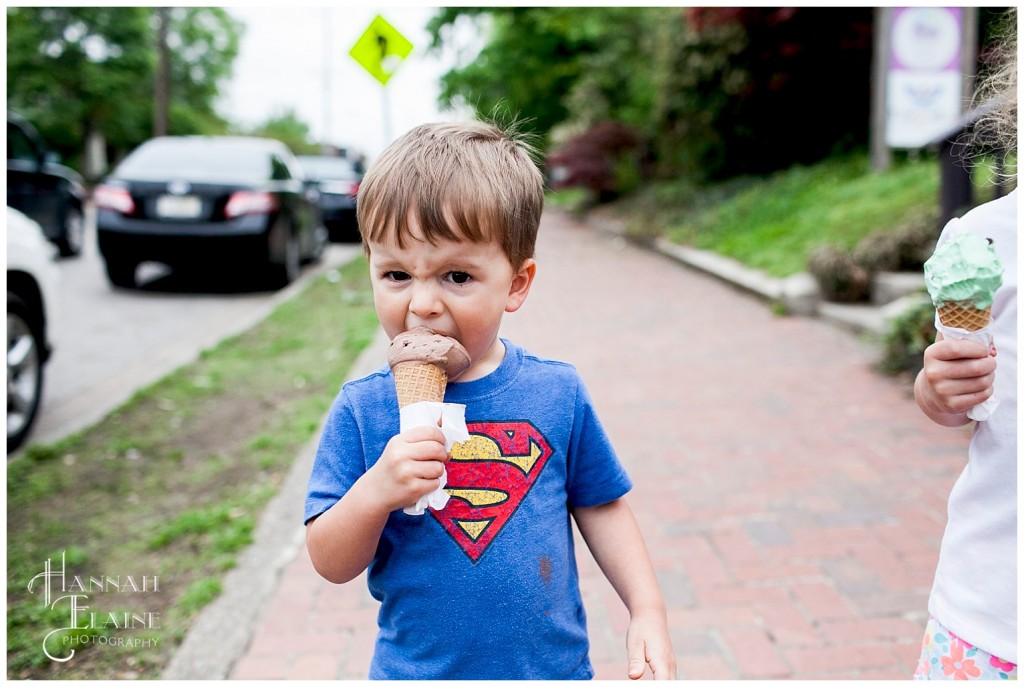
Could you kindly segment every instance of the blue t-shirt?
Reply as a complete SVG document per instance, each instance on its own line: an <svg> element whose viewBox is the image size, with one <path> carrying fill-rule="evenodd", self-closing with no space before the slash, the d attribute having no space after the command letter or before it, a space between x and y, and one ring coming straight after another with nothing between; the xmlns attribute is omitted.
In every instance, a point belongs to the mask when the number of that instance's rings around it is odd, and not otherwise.
<svg viewBox="0 0 1024 687"><path fill-rule="evenodd" d="M454 447L447 466L449 502L444 509L416 517L396 510L389 518L368 571L369 590L380 603L379 630L370 671L371 679L588 679L593 676L573 543L570 508L602 505L623 496L633 485L618 460L574 366L540 359L505 340L506 356L498 369L482 379L448 385L445 402L465 404L470 440ZM329 509L380 456L387 442L399 432L399 416L392 375L387 367L343 386L326 421L310 480L305 509L305 522Z"/></svg>

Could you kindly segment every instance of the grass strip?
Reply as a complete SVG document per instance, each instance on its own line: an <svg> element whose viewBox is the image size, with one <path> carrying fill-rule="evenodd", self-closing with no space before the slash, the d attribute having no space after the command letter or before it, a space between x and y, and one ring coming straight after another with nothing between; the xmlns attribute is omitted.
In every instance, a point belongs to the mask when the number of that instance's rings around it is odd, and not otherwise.
<svg viewBox="0 0 1024 687"><path fill-rule="evenodd" d="M672 242L693 246L733 258L750 267L762 270L773 277L783 277L806 270L808 256L818 245L829 244L851 248L871 233L891 230L916 217L934 215L938 203L939 166L935 159L902 160L884 172L871 172L866 155L830 159L811 166L796 166L765 177L742 177L711 185L699 186L682 179L654 183L637 194L616 204L618 213L627 218L627 231L638 237L663 236Z"/></svg>
<svg viewBox="0 0 1024 687"><path fill-rule="evenodd" d="M938 202L939 168L933 163L914 162L898 165L884 173L871 173L863 158L833 160L811 167L795 167L772 177L765 183L744 190L719 207L706 209L669 231L672 240L691 240L695 246L726 255L778 278L805 270L810 252L819 245L832 244L851 249L871 233L893 227L930 212Z"/></svg>
<svg viewBox="0 0 1024 687"><path fill-rule="evenodd" d="M262 323L202 353L198 359L141 391L97 425L53 444L32 446L8 466L7 597L8 679L113 679L158 678L198 611L220 593L222 575L235 565L237 555L248 545L262 509L281 486L300 448L312 438L356 357L371 341L377 328L365 260L358 259L313 281L300 295L282 304ZM37 578L31 594L27 587L48 562L64 579L50 578L50 608L44 602L45 579ZM44 639L51 631L70 626L71 604L89 607L78 612L77 628L55 632L46 642L46 651L68 661L50 660L44 651Z"/></svg>

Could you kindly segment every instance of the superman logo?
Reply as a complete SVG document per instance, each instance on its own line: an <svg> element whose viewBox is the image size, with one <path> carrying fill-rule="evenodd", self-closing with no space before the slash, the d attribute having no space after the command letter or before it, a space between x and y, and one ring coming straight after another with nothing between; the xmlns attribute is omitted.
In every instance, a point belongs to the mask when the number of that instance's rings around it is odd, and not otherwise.
<svg viewBox="0 0 1024 687"><path fill-rule="evenodd" d="M447 468L447 492L451 498L442 511L430 510L433 516L473 562L477 561L518 508L534 484L553 452L548 442L533 425L525 421L468 423L470 439L453 446Z"/></svg>

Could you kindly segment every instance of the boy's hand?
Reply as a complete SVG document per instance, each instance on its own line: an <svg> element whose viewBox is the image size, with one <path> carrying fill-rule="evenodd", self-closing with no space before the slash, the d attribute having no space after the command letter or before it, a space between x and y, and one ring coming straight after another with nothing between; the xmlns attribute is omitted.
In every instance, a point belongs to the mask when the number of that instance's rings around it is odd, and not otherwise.
<svg viewBox="0 0 1024 687"><path fill-rule="evenodd" d="M421 497L435 490L444 471L444 464L449 458L444 446L444 436L439 427L419 426L410 429L394 437L389 441L377 463L366 474L373 479L375 491L389 512L412 505Z"/></svg>
<svg viewBox="0 0 1024 687"><path fill-rule="evenodd" d="M971 408L992 396L996 365L995 349L977 342L964 340L944 339L940 334L935 343L926 349L923 358L923 368L918 378L918 398L922 408L932 419L941 420L936 414L955 417L964 416L962 424L967 421L965 415Z"/></svg>
<svg viewBox="0 0 1024 687"><path fill-rule="evenodd" d="M364 473L338 502L326 511L307 523L307 548L314 567L325 579L338 584L350 581L364 571L373 559L383 531L391 512L413 504L422 496L437 488L448 456L444 446L444 435L438 427L418 426L391 438L375 465Z"/></svg>
<svg viewBox="0 0 1024 687"><path fill-rule="evenodd" d="M628 677L634 681L643 677L646 668L648 664L655 680L674 680L676 676L676 664L668 633L667 622L663 612L654 611L646 614L637 613L631 619L627 632Z"/></svg>

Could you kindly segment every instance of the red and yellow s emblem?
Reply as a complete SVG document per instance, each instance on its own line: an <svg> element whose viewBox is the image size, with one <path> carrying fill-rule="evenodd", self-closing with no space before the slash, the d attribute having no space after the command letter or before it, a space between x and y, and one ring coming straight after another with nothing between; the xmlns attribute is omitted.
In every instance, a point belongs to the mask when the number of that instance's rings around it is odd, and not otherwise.
<svg viewBox="0 0 1024 687"><path fill-rule="evenodd" d="M468 423L470 439L453 446L447 468L447 492L451 498L444 509L429 511L473 562L477 561L518 508L534 484L553 452L548 442L533 425L525 421Z"/></svg>

